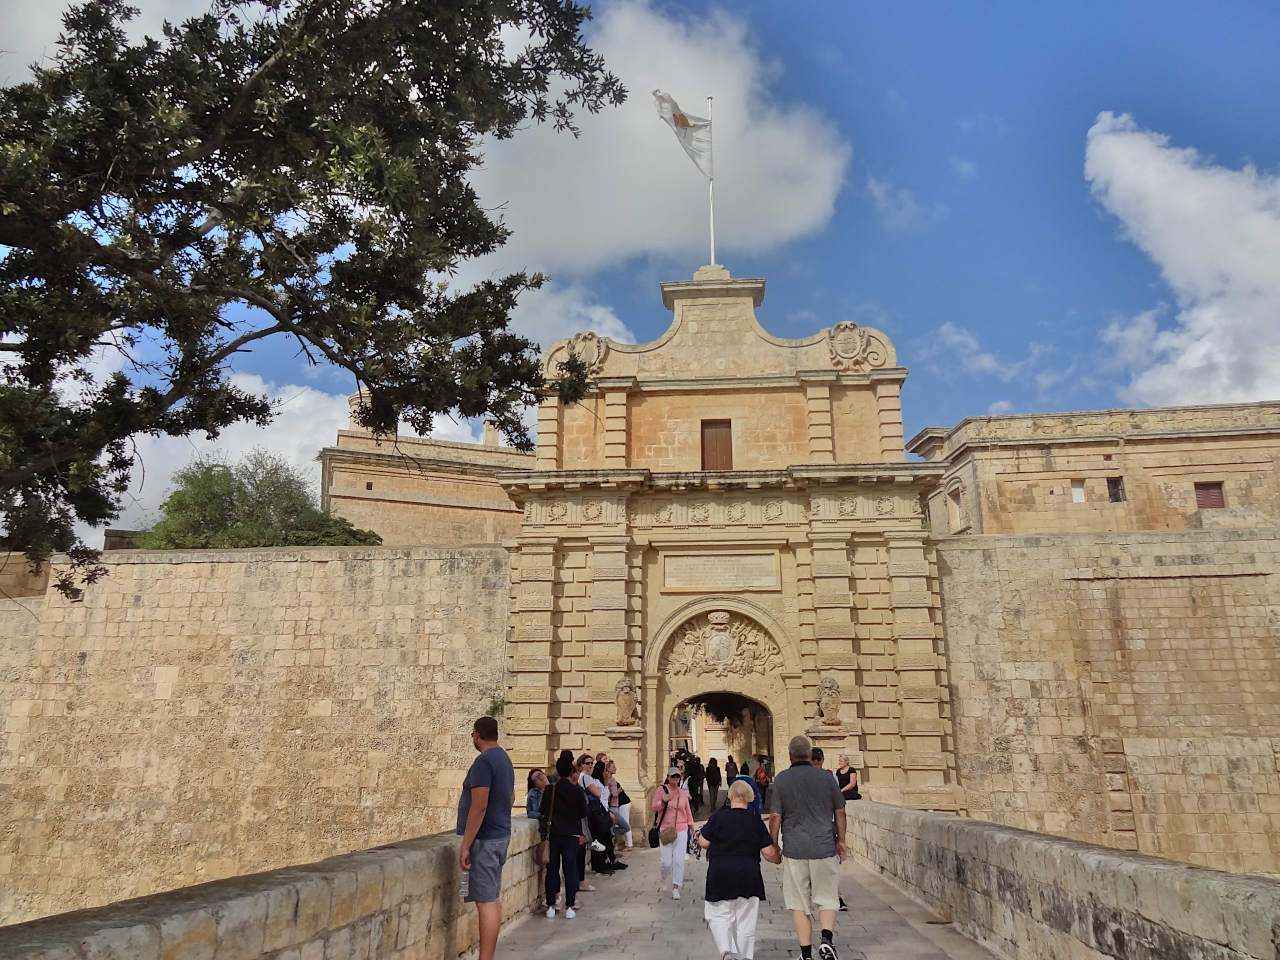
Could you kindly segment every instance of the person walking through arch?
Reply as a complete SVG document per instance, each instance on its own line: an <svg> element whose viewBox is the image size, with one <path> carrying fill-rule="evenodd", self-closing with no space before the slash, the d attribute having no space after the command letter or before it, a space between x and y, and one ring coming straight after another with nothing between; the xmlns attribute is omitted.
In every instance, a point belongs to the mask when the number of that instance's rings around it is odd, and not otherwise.
<svg viewBox="0 0 1280 960"><path fill-rule="evenodd" d="M681 899L680 889L683 882L685 860L688 850L688 835L694 823L688 793L679 786L682 778L680 770L674 766L669 769L666 781L654 794L650 808L656 815L655 824L659 831L660 867L660 880L664 890L669 876L672 890L671 895L673 900Z"/></svg>
<svg viewBox="0 0 1280 960"><path fill-rule="evenodd" d="M798 734L789 741L790 768L779 773L774 781L769 830L774 842L782 841L784 903L791 913L803 960L813 960L812 917L816 911L820 921L821 939L817 951L818 960L839 960L833 942L839 899L839 871L845 857L846 816L843 796L832 774L811 765L812 746L807 737ZM834 816L836 831L831 831Z"/></svg>
<svg viewBox="0 0 1280 960"><path fill-rule="evenodd" d="M718 793L722 780L721 772L716 757L711 757L708 762L705 772L706 783L710 794L709 800L710 808L713 812L717 809Z"/></svg>

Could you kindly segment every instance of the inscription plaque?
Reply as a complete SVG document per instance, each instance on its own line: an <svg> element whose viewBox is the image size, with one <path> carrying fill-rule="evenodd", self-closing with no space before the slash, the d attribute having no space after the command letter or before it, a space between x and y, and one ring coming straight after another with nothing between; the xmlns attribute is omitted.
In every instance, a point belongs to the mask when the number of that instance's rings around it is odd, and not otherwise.
<svg viewBox="0 0 1280 960"><path fill-rule="evenodd" d="M664 590L700 590L709 589L739 591L780 589L779 557L773 551L752 553L668 554L664 556Z"/></svg>

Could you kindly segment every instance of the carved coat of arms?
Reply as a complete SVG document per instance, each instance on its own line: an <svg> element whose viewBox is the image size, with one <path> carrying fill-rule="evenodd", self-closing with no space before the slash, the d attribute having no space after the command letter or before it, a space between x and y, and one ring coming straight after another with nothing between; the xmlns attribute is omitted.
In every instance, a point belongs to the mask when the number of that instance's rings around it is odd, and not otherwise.
<svg viewBox="0 0 1280 960"><path fill-rule="evenodd" d="M754 622L725 611L713 611L687 622L677 631L663 660L661 670L672 675L711 675L720 677L757 675L768 676L782 668L781 652L774 640Z"/></svg>

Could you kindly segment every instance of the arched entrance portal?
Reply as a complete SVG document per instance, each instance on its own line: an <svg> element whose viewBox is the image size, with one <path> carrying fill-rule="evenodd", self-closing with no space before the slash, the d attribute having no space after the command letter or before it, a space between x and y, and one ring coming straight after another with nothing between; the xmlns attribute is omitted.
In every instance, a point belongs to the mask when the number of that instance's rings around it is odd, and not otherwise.
<svg viewBox="0 0 1280 960"><path fill-rule="evenodd" d="M690 706L702 704L702 736L716 738L723 747L718 754L695 750L705 760L735 747L740 761L748 728L730 723L728 731L706 722L708 697L724 704L721 715L727 717L729 705L737 705L739 725L743 723L742 709L746 709L751 731L749 753L779 757L779 743L785 751L785 739L804 726L804 706L799 651L772 613L740 597L703 597L685 604L668 616L646 648L643 669L643 716L654 718L647 728L640 773L641 781L651 786L662 782L672 751L672 738L691 735L673 727L673 721L689 718L694 737L698 732L697 710Z"/></svg>
<svg viewBox="0 0 1280 960"><path fill-rule="evenodd" d="M774 748L773 715L766 705L744 695L728 691L713 691L695 695L676 705L670 718L669 754L673 755L681 748L700 757L704 764L714 756L722 768L729 755L739 762L745 757L755 758L762 754L772 757Z"/></svg>

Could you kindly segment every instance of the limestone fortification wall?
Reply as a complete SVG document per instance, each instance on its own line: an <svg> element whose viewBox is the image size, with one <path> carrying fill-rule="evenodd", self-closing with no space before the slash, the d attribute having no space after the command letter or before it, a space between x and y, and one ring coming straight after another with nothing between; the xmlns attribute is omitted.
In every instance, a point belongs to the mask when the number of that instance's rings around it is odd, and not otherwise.
<svg viewBox="0 0 1280 960"><path fill-rule="evenodd" d="M51 590L45 598L0 601L0 805L7 827L0 837L0 925L394 842L452 826L460 782L473 753L469 725L505 688L505 644L509 599L509 560L502 547L467 548L323 548L205 552L113 552L107 556L110 575L72 604Z"/></svg>
<svg viewBox="0 0 1280 960"><path fill-rule="evenodd" d="M1009 960L1066 960L1212 958L1219 960L1272 960L1276 955L1275 920L1280 914L1280 883L1266 878L1233 875L947 815L930 813L863 801L849 803L848 841L851 853L900 885L966 934Z"/></svg>
<svg viewBox="0 0 1280 960"><path fill-rule="evenodd" d="M1048 536L970 536L936 542L960 778L971 817L1233 871L1280 871L1280 528L1174 531Z"/></svg>
<svg viewBox="0 0 1280 960"><path fill-rule="evenodd" d="M476 910L459 899L456 836L445 833L250 877L240 877L71 914L57 916L0 930L0 955L11 960L72 960L76 958L128 958L134 960L213 960L223 957L270 960L342 960L413 957L417 960L450 960L467 954L477 941ZM530 821L517 821L503 874L502 903L504 924L519 918L540 899L539 871L531 859L537 831Z"/></svg>

